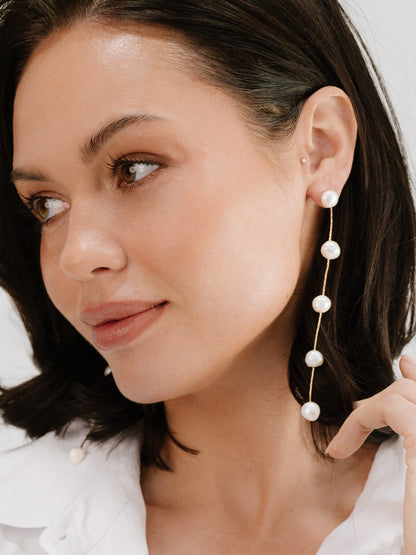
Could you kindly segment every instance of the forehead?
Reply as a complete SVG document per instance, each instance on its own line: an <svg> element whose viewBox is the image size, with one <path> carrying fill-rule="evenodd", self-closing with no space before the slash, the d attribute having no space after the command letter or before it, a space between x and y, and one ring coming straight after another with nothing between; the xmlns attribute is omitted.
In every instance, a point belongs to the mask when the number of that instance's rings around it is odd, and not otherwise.
<svg viewBox="0 0 416 555"><path fill-rule="evenodd" d="M160 27L145 25L116 25L102 24L86 20L75 24L67 29L56 31L36 48L25 67L19 84L18 91L23 89L29 78L33 83L35 74L39 81L52 78L60 68L60 79L66 73L72 76L77 74L82 75L85 70L89 70L91 77L97 77L105 68L114 72L117 68L121 71L131 68L132 63L142 70L145 65L165 71L185 71L189 66L190 61L195 62L197 58L196 52L178 35Z"/></svg>
<svg viewBox="0 0 416 555"><path fill-rule="evenodd" d="M204 87L186 67L194 66L192 52L165 33L155 30L138 30L134 28L113 29L106 26L84 22L75 25L68 30L57 32L40 45L28 61L17 89L14 108L14 127L15 149L24 144L27 152L26 137L30 137L32 143L38 139L45 141L45 130L52 135L65 129L69 135L88 130L88 124L95 127L100 120L111 118L112 112L136 112L139 107L141 112L150 113L179 107L181 99L191 104L198 95L193 95L191 90Z"/></svg>

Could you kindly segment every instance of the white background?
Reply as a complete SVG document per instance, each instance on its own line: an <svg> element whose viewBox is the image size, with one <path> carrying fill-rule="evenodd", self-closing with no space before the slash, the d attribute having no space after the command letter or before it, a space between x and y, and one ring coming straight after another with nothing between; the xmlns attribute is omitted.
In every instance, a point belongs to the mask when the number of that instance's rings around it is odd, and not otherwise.
<svg viewBox="0 0 416 555"><path fill-rule="evenodd" d="M343 0L342 3L362 34L383 76L401 124L413 174L416 167L416 37L414 26L416 18L416 3L412 0ZM5 294L0 291L0 383L7 385L21 381L34 373L30 360L30 347L16 315L12 309ZM1 433L1 447L22 441L22 435L13 431L7 434ZM416 355L416 341L405 350L410 354Z"/></svg>

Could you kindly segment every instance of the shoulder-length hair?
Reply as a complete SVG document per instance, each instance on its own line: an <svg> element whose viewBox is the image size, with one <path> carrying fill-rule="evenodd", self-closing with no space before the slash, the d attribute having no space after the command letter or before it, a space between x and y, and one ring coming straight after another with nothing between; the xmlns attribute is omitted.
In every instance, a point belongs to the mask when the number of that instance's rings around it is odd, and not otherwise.
<svg viewBox="0 0 416 555"><path fill-rule="evenodd" d="M314 398L321 407L321 419L311 426L316 447L320 449L351 412L357 400L373 395L394 381L392 362L412 336L414 324L414 260L415 216L407 169L396 123L387 95L362 41L337 0L87 0L0 0L0 283L14 299L32 343L34 361L41 373L32 379L9 389L1 388L0 408L5 421L25 429L30 437L39 437L52 430L61 435L75 417L87 421L90 427L89 440L103 442L140 423L144 430L142 464L168 468L160 453L167 436L176 441L168 426L163 403L140 405L125 399L118 390L104 360L55 309L45 291L39 264L39 224L25 216L11 180L13 136L12 118L15 92L26 63L39 44L51 34L84 19L107 25L157 26L173 34L192 51L200 75L240 100L257 130L270 140L286 139L294 129L304 102L317 89L331 84L345 90L352 102L358 123L358 139L352 171L335 213L335 230L344 255L330 273L328 288L334 307L323 319L319 344L326 360L314 379ZM299 403L307 401L310 374L303 357L313 343L316 324L310 307L312 299L319 292L324 270L319 252L312 262L300 309L287 375L292 393ZM394 433L390 431L372 433L372 441L380 442ZM322 242L328 235L328 225L321 226Z"/></svg>

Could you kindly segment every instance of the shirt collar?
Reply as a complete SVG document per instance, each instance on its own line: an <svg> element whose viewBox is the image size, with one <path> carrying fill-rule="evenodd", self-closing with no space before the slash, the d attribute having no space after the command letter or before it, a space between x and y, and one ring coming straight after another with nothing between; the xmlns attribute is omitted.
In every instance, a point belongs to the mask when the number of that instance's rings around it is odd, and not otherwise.
<svg viewBox="0 0 416 555"><path fill-rule="evenodd" d="M77 422L71 425L63 438L58 438L54 433L50 433L35 441L0 454L0 523L15 527L32 528L45 528L40 539L41 546L48 552L61 555L84 552L105 536L107 553L111 543L123 546L129 541L137 554L147 553L145 520L146 514L144 501L140 489L139 438L128 438L118 444L107 447L88 444L85 461L76 465L70 462L69 455L71 448L80 446L88 431L84 424Z"/></svg>

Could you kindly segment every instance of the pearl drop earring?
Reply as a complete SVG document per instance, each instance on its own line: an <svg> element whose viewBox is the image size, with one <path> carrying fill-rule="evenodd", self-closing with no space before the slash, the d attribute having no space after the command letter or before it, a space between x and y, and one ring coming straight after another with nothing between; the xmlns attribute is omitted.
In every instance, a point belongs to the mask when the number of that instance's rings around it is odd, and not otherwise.
<svg viewBox="0 0 416 555"><path fill-rule="evenodd" d="M315 336L313 349L306 354L305 359L305 363L311 370L311 375L309 391L309 400L302 406L301 411L302 416L307 420L312 422L318 420L320 413L320 408L318 404L312 401L312 394L314 377L316 368L320 366L324 363L324 358L321 352L317 350L318 340L323 314L329 311L331 307L331 301L326 295L326 289L330 262L340 256L341 250L338 244L332 240L333 228L333 208L337 205L339 198L337 193L331 190L327 190L322 194L321 199L322 207L330 209L330 222L329 239L321 246L321 254L327 261L322 291L321 295L315 297L312 303L312 307L319 315Z"/></svg>

